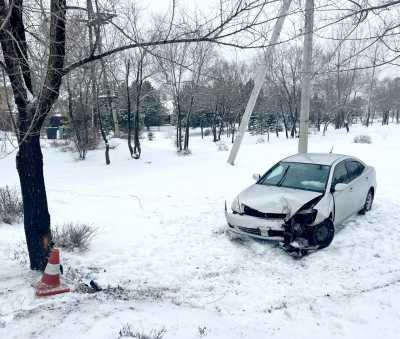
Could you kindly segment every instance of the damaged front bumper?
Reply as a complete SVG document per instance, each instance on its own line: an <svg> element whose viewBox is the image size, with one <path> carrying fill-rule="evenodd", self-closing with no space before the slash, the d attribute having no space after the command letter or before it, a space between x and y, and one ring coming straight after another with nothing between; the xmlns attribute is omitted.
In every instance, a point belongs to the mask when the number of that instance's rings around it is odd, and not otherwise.
<svg viewBox="0 0 400 339"><path fill-rule="evenodd" d="M240 236L247 236L260 239L267 240L283 240L288 235L284 228L284 220L274 219L270 219L260 218L233 212L228 212L225 208L225 214L226 220L228 225L227 230L232 234Z"/></svg>

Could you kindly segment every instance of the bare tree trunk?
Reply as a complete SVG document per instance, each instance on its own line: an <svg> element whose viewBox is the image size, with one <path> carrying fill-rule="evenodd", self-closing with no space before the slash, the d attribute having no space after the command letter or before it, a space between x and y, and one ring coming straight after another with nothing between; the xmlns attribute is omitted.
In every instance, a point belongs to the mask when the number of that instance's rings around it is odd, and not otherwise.
<svg viewBox="0 0 400 339"><path fill-rule="evenodd" d="M389 123L390 112L389 110L385 110L383 113L382 121L382 125L388 125Z"/></svg>
<svg viewBox="0 0 400 339"><path fill-rule="evenodd" d="M104 59L101 59L101 65L103 76L103 86L106 90L106 94L107 98L106 97L107 108L109 112L111 112L112 117L114 126L114 137L119 138L120 138L120 132L118 118L117 112L114 108L113 105L113 101L112 94L110 88L105 66ZM101 54L101 44L99 41L99 51Z"/></svg>
<svg viewBox="0 0 400 339"><path fill-rule="evenodd" d="M346 129L346 130L348 134L350 130L349 127L349 123L350 113L347 113L346 117L344 121L344 125Z"/></svg>
<svg viewBox="0 0 400 339"><path fill-rule="evenodd" d="M50 216L48 211L47 198L43 173L43 158L40 145L40 135L34 135L26 138L21 144L16 158L17 168L20 180L23 200L24 212L24 222L26 238L30 261L31 265L31 269L44 270L47 263L47 258L51 240L50 221Z"/></svg>
<svg viewBox="0 0 400 339"><path fill-rule="evenodd" d="M376 113L376 108L374 105L372 112L371 120L370 121L370 125L373 125Z"/></svg>
<svg viewBox="0 0 400 339"><path fill-rule="evenodd" d="M184 143L184 148L183 146L184 151L188 151L189 149L189 138L190 130L190 118L191 112L189 111L186 116L185 128Z"/></svg>
<svg viewBox="0 0 400 339"><path fill-rule="evenodd" d="M92 92L91 101L91 127L95 130L96 121L95 123L96 117L96 101L95 97L96 93L95 78L95 62L91 62L90 66L91 92ZM87 0L87 19L89 24L88 26L89 44L90 52L94 51L93 31L94 15L92 3L92 0Z"/></svg>
<svg viewBox="0 0 400 339"><path fill-rule="evenodd" d="M101 58L100 61L103 78L103 87L105 87L107 99L106 97L107 108L109 112L111 112L113 122L114 126L114 137L119 138L120 138L120 133L118 117L117 111L114 109L113 100L109 84L105 63L103 58ZM99 26L96 33L97 33L97 39L98 49L99 53L102 53L102 41L100 33L100 23ZM97 1L96 4L97 6Z"/></svg>
<svg viewBox="0 0 400 339"><path fill-rule="evenodd" d="M125 84L126 88L127 102L128 125L128 147L131 157L133 157L134 151L132 145L131 138L132 140L132 127L131 120L132 116L131 109L131 100L129 84L130 64L130 60L128 59L125 64L126 70Z"/></svg>
<svg viewBox="0 0 400 339"><path fill-rule="evenodd" d="M190 134L189 136L190 120L191 114L194 102L194 97L192 94L189 109L186 118L185 133L184 146L184 150L187 151L189 150L189 140Z"/></svg>
<svg viewBox="0 0 400 339"><path fill-rule="evenodd" d="M87 143L82 141L82 134L87 134L87 128L85 121L83 121L83 126L79 125L76 120L73 111L73 107L71 91L69 78L67 75L67 79L66 83L67 85L68 101L68 113L75 135L76 140L75 144L79 154L79 158L84 161L86 156L87 150Z"/></svg>
<svg viewBox="0 0 400 339"><path fill-rule="evenodd" d="M176 136L176 142L175 142L177 150L179 150L179 139L178 124L178 118L177 116L176 127L176 133L175 138Z"/></svg>
<svg viewBox="0 0 400 339"><path fill-rule="evenodd" d="M294 138L296 136L297 132L296 123L297 125L297 119L295 119L294 118L293 123L290 134L291 138Z"/></svg>
<svg viewBox="0 0 400 339"><path fill-rule="evenodd" d="M99 105L99 99L98 101L99 94L96 92L95 96L96 100L96 108L99 127L103 140L105 144L105 157L106 165L110 165L110 161L109 152L110 148L106 133L104 128L101 115L101 111Z"/></svg>
<svg viewBox="0 0 400 339"><path fill-rule="evenodd" d="M377 42L375 49L374 57L373 62L372 74L369 87L368 98L367 110L366 114L365 125L366 126L368 127L370 123L371 111L371 104L373 92L374 82L375 75L376 63L378 47L378 43Z"/></svg>
<svg viewBox="0 0 400 339"><path fill-rule="evenodd" d="M176 142L178 152L181 152L182 150L182 116L180 104L180 98L178 98L177 103L177 124L176 129L177 127L177 144Z"/></svg>
<svg viewBox="0 0 400 339"><path fill-rule="evenodd" d="M142 73L141 66L138 66L138 73L136 81L136 107L135 111L134 128L134 157L135 159L139 159L141 154L141 147L139 138L140 128L139 123L140 125L140 100L142 85Z"/></svg>
<svg viewBox="0 0 400 339"><path fill-rule="evenodd" d="M95 63L91 63L91 71L92 93L92 116L94 117L97 112L97 117L100 131L105 145L105 157L106 165L110 165L109 149L109 145L107 137L102 121L98 97L99 97L98 88L96 84ZM88 19L90 24L89 25L89 42L90 50L93 51L97 48L93 40L94 35L96 38L96 42L98 45L100 36L99 26L95 29L93 25L95 24L93 8L91 0L87 0ZM97 23L100 25L100 22ZM95 30L95 32L92 31Z"/></svg>
<svg viewBox="0 0 400 339"><path fill-rule="evenodd" d="M284 126L285 131L285 135L287 139L289 138L288 131L288 126L286 118L282 104L281 102L280 104L281 114Z"/></svg>
<svg viewBox="0 0 400 339"><path fill-rule="evenodd" d="M329 124L329 121L328 121L326 122L325 122L323 130L323 136L327 135L326 134L327 129Z"/></svg>
<svg viewBox="0 0 400 339"><path fill-rule="evenodd" d="M223 131L224 127L224 124L222 119L221 119L219 127L218 137L218 141L222 140L221 139L221 135Z"/></svg>
<svg viewBox="0 0 400 339"><path fill-rule="evenodd" d="M217 123L216 119L217 113L217 108L215 108L215 111L214 111L211 123L211 127L213 135L213 142L216 142L217 140Z"/></svg>

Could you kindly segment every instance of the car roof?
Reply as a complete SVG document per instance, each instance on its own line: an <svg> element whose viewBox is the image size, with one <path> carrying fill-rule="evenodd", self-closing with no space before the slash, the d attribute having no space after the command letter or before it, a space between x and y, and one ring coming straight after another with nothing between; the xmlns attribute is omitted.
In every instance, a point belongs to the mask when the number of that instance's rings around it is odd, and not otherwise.
<svg viewBox="0 0 400 339"><path fill-rule="evenodd" d="M309 163L313 164L328 165L330 166L338 160L349 158L349 156L344 155L340 154L328 153L300 153L287 157L281 161L288 162Z"/></svg>

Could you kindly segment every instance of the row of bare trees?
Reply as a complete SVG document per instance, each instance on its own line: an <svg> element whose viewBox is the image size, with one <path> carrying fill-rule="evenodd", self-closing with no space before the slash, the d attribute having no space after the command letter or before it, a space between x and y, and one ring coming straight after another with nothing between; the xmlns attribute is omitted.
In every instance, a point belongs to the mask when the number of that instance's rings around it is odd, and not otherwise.
<svg viewBox="0 0 400 339"><path fill-rule="evenodd" d="M106 163L110 164L109 145L109 132L113 131L113 136L120 136L121 130L127 134L129 152L132 158L139 159L141 154L140 133L146 121L153 120L150 115L169 114L176 129L176 147L179 152L189 152L190 128L195 127L208 128L214 141L219 141L223 132L234 140L236 130L253 84L253 68L255 61L230 62L225 60L212 42L197 40L194 36L194 41L185 41L179 44L143 46L109 57L100 58L67 72L64 83L60 89L61 97L52 109L68 116L77 149L81 159L85 159L87 151L95 147L99 137L104 140L106 151ZM342 27L334 32L335 43L325 46L317 43L313 58L315 69L310 121L317 129L325 131L331 123L336 128L349 128L352 121L359 120L368 126L377 116L386 122L388 116L397 117L398 105L395 99L392 80L378 80L379 72L377 66L380 56L377 43L361 56L358 52L363 45L361 39L348 39L346 28ZM295 137L298 132L301 86L301 71L302 49L297 43L292 42L278 47L264 86L257 104L253 124L259 121L261 128L254 129L263 133L284 131L286 136ZM70 12L67 34L73 38L67 40L68 60L84 59L88 51L101 53L115 44L114 40L110 43L108 39L121 29L113 22L115 14L97 2L87 1L87 8ZM128 19L121 38L132 42L140 41L144 34L138 27L139 10L132 6L126 10ZM40 74L46 54L37 53L34 69ZM176 35L176 28L168 25L168 35ZM172 110L162 105L161 101L172 103ZM159 28L152 33L155 40L160 32ZM113 34L108 33L109 27L114 27ZM43 24L38 32L46 32ZM149 110L149 104L154 106L153 111Z"/></svg>

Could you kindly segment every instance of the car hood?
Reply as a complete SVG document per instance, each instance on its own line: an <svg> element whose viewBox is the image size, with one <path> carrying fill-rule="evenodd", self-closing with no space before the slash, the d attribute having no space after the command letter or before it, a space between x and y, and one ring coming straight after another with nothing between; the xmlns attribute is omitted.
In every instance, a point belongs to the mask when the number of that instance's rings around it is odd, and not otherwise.
<svg viewBox="0 0 400 339"><path fill-rule="evenodd" d="M300 209L305 204L317 197L322 195L323 193L304 190L281 187L258 184L254 184L239 194L238 198L240 203L252 208L263 213L269 213L286 214L289 218Z"/></svg>

